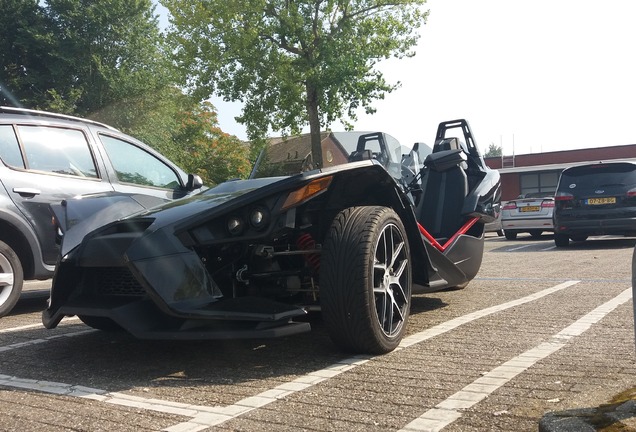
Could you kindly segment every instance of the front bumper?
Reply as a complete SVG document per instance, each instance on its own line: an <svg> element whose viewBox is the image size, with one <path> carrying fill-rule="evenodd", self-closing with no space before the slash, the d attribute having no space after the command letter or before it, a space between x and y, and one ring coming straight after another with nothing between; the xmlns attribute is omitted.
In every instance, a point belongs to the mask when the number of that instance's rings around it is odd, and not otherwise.
<svg viewBox="0 0 636 432"><path fill-rule="evenodd" d="M259 297L226 297L206 269L201 259L193 250L186 248L174 237L161 230L146 232L114 232L108 229L86 238L79 247L70 252L59 264L53 282L49 307L43 313L42 318L45 328L54 328L64 316L106 317L140 339L212 339L278 337L309 331L310 325L304 322L293 322L293 318L305 316L307 311L300 307Z"/></svg>

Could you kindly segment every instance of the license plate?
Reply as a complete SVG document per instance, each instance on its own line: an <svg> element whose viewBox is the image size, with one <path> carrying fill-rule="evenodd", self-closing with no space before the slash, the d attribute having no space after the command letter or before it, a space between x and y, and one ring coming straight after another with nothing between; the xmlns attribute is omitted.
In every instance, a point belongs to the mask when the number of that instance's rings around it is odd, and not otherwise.
<svg viewBox="0 0 636 432"><path fill-rule="evenodd" d="M523 212L536 212L540 211L541 207L539 206L527 206L523 207L520 207L520 211Z"/></svg>
<svg viewBox="0 0 636 432"><path fill-rule="evenodd" d="M585 200L586 205L598 205L611 204L615 204L616 202L616 197L605 197L601 198L590 198Z"/></svg>

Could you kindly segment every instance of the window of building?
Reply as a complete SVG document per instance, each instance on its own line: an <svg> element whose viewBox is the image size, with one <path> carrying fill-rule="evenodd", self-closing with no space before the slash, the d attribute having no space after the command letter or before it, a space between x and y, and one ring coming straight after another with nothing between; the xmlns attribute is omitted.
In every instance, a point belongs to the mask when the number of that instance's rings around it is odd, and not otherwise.
<svg viewBox="0 0 636 432"><path fill-rule="evenodd" d="M555 193L560 171L547 171L543 172L539 172L523 174L520 175L520 193L523 195L530 193L546 193L546 195L552 195Z"/></svg>

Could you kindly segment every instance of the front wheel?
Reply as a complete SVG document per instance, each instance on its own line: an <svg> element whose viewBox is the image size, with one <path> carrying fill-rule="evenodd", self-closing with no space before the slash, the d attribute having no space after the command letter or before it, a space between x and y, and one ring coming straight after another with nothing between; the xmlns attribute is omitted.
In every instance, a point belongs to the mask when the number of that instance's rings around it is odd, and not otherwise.
<svg viewBox="0 0 636 432"><path fill-rule="evenodd" d="M20 260L12 248L5 243L0 241L0 317L7 315L13 308L19 299L22 291L23 283L23 271Z"/></svg>
<svg viewBox="0 0 636 432"><path fill-rule="evenodd" d="M412 287L411 260L408 241L403 224L397 214L390 208L375 206L362 207L351 207L340 212L333 221L323 246L320 276L320 289L322 316L331 338L338 347L346 351L377 354L390 352L398 346L405 332L410 307Z"/></svg>

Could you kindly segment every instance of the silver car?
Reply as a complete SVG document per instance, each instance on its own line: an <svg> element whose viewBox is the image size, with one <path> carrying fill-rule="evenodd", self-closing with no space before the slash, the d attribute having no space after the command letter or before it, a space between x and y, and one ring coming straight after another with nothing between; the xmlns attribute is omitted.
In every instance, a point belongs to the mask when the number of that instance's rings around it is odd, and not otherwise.
<svg viewBox="0 0 636 432"><path fill-rule="evenodd" d="M555 204L554 196L544 192L530 193L520 196L516 199L508 201L502 208L502 226L505 236L508 240L512 240L516 239L518 233L525 232L529 233L534 238L539 238L544 231L554 232L553 219L553 212Z"/></svg>

